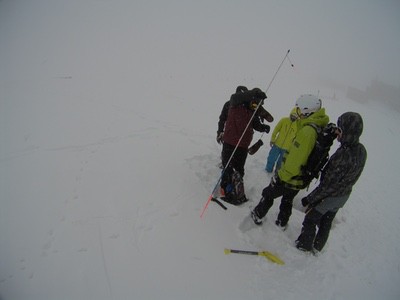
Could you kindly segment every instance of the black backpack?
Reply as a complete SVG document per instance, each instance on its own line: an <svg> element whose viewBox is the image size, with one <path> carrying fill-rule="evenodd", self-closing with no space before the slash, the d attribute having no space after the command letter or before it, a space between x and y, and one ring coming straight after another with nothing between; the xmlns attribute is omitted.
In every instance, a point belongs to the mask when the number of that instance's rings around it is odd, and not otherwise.
<svg viewBox="0 0 400 300"><path fill-rule="evenodd" d="M318 179L321 172L329 159L329 152L332 145L336 137L336 132L335 134L336 127L334 123L329 123L328 125L322 128L314 124L307 124L315 129L317 133L317 139L314 147L311 153L308 158L306 165L302 167L302 178L304 183L303 188L307 187L311 182L314 178Z"/></svg>
<svg viewBox="0 0 400 300"><path fill-rule="evenodd" d="M231 204L235 205L239 205L247 201L245 194L244 185L243 179L240 173L232 167L228 166L223 174L221 181L221 187L223 190L225 195L221 197L221 199Z"/></svg>

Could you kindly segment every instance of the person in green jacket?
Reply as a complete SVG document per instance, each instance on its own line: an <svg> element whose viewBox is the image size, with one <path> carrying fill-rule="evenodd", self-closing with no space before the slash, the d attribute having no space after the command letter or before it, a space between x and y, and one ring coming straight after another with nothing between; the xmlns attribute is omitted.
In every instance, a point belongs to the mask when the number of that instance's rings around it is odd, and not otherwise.
<svg viewBox="0 0 400 300"><path fill-rule="evenodd" d="M293 199L296 196L300 189L304 188L304 183L302 178L303 172L303 168L307 163L308 158L315 145L317 137L317 132L313 126L325 127L329 122L329 118L325 113L325 108L320 107L322 104L320 99L313 95L301 95L296 102L296 108L299 119L297 122L297 134L288 151L284 156L281 168L273 176L269 185L263 189L261 200L251 213L251 216L255 224L261 225L263 219L273 204L275 198L282 197L280 206L280 210L275 224L285 229L292 212Z"/></svg>
<svg viewBox="0 0 400 300"><path fill-rule="evenodd" d="M298 117L296 108L293 108L291 112L289 117L285 117L280 120L275 127L271 136L270 143L271 148L268 155L265 169L268 173L272 173L276 163L276 170L280 169L281 163L284 155L288 150L292 142L295 137L297 130L297 123Z"/></svg>

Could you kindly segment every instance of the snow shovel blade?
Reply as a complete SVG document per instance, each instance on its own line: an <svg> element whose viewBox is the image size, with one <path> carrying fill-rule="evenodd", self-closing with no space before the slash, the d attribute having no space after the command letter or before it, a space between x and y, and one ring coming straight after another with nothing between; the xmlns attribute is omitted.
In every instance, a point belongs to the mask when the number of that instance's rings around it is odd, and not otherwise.
<svg viewBox="0 0 400 300"><path fill-rule="evenodd" d="M270 260L271 261L280 265L284 265L285 264L284 261L283 261L277 256L267 251L261 251L259 255L263 256Z"/></svg>

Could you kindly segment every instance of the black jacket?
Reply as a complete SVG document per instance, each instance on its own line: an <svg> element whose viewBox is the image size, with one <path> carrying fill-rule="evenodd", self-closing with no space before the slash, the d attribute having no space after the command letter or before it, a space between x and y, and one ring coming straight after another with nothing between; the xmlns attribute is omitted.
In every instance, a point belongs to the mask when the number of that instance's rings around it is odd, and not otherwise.
<svg viewBox="0 0 400 300"><path fill-rule="evenodd" d="M241 105L248 106L251 100L262 101L266 98L266 94L256 87L255 89L248 91L246 87L245 90L241 90L232 95L230 100L225 103L220 114L218 124L218 128L217 133L225 132L224 131L225 124L228 117L229 108L232 106L236 106ZM257 118L254 118L253 123L253 127L255 130L262 131L265 129L262 125L262 119L264 119L271 123L274 120L271 114L260 105L257 112ZM238 89L242 87L239 86Z"/></svg>
<svg viewBox="0 0 400 300"><path fill-rule="evenodd" d="M225 132L224 131L224 129L226 121L228 117L228 113L230 104L230 101L227 101L224 105L221 112L220 117L219 115L218 128L217 133Z"/></svg>
<svg viewBox="0 0 400 300"><path fill-rule="evenodd" d="M356 113L348 112L339 117L337 125L342 129L341 145L338 149L332 156L323 171L321 176L321 180L319 186L307 196L309 203L314 206L326 200L332 202L328 204L324 202L324 206L330 206L333 208L343 207L344 203L334 203L336 198L339 202L339 199L350 195L353 187L359 178L364 168L367 157L367 152L363 144L358 141L363 129L363 124L361 116Z"/></svg>

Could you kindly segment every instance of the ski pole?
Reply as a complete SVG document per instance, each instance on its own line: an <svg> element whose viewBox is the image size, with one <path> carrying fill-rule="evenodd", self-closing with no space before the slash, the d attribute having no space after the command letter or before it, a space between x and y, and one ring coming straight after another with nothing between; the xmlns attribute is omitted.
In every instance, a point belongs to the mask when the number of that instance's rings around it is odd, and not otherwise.
<svg viewBox="0 0 400 300"><path fill-rule="evenodd" d="M285 59L289 59L288 60L291 65L291 67L294 67L294 65L291 61L288 55L289 55L290 49L289 49L286 54L284 58L278 68L270 83L269 84L265 93L267 94L268 91L277 74L279 71L285 60ZM255 154L262 145L263 145L262 138L265 132L263 132L258 142L251 147L249 149L248 153L251 155ZM258 107L257 108L258 110Z"/></svg>
<svg viewBox="0 0 400 300"><path fill-rule="evenodd" d="M286 60L287 58L293 68L294 66L290 60L288 56L290 51L290 49L289 49L283 59L276 71L274 75L267 88L265 93L267 94L268 91L278 73L282 66L285 60Z"/></svg>
<svg viewBox="0 0 400 300"><path fill-rule="evenodd" d="M246 126L233 151L227 163L221 173L221 175L218 180L202 211L200 215L200 218L202 218L208 206L211 201L218 186L223 177L224 173L229 165L236 151L246 132L253 120L253 119L262 103L260 100L250 119ZM290 49L289 49L280 64L276 71L267 88L265 92L266 95L268 91L276 77L282 66L284 62L288 57L288 55L290 51Z"/></svg>

